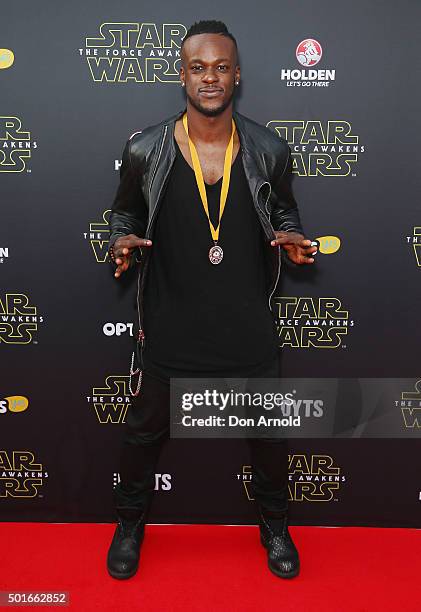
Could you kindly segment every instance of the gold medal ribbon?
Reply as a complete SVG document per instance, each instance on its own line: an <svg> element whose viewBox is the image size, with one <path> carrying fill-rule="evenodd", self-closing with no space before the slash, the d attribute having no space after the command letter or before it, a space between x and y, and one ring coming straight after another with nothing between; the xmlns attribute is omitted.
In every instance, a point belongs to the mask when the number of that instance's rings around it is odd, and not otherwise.
<svg viewBox="0 0 421 612"><path fill-rule="evenodd" d="M206 190L200 163L196 148L189 136L188 129L187 112L183 117L183 124L187 134L190 152L192 160L197 184L204 209L208 219L212 237L215 243L218 241L221 218L223 214L229 189L233 149L233 140L236 127L232 118L232 130L230 139L226 149L224 163L223 178L220 197L219 219L217 228L215 229L210 219Z"/></svg>

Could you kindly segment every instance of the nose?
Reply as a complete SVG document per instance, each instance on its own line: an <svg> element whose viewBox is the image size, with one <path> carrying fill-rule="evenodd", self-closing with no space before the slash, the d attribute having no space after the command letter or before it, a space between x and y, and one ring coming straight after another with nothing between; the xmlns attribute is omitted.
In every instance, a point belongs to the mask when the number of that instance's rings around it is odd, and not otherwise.
<svg viewBox="0 0 421 612"><path fill-rule="evenodd" d="M209 84L210 83L214 83L218 81L219 77L217 71L212 68L209 68L204 71L204 73L202 77L202 81Z"/></svg>

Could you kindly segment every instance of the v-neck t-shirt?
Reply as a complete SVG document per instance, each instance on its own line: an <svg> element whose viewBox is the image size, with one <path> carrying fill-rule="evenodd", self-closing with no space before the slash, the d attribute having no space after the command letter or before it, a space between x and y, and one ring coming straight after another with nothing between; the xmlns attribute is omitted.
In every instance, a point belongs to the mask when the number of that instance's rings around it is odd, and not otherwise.
<svg viewBox="0 0 421 612"><path fill-rule="evenodd" d="M176 156L156 219L143 300L143 327L145 334L143 357L145 371L161 379L195 376L209 377L222 375L236 377L252 376L267 367L278 355L278 340L274 317L269 307L264 250L264 233L257 215L244 170L240 148L231 168L231 178L224 212L221 221L218 244L223 248L223 261L213 265L209 259L209 250L213 243L208 220L199 193L194 172L175 141ZM215 184L205 184L211 221L216 228L218 219L222 176Z"/></svg>

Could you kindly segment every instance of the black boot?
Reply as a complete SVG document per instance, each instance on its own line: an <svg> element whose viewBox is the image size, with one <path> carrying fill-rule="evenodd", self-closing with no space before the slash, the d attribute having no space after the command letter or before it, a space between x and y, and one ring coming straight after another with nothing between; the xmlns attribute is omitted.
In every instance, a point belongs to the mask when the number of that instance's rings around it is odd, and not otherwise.
<svg viewBox="0 0 421 612"><path fill-rule="evenodd" d="M300 567L298 552L290 535L288 529L288 519L287 512L279 513L273 513L259 508L259 512L260 518L259 523L261 543L267 549L268 555L268 565L270 570L276 575L283 578L291 578L298 575Z"/></svg>
<svg viewBox="0 0 421 612"><path fill-rule="evenodd" d="M133 508L117 509L118 523L108 552L107 561L107 568L110 575L115 578L120 579L126 579L132 577L137 571L139 562L140 548L144 538L145 520L145 512Z"/></svg>

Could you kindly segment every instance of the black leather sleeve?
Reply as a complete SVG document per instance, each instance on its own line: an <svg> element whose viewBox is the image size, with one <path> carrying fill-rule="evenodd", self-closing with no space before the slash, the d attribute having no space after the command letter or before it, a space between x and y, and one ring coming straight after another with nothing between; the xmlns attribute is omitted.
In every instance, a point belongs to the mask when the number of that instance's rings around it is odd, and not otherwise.
<svg viewBox="0 0 421 612"><path fill-rule="evenodd" d="M119 236L133 234L141 238L144 237L148 220L147 208L140 185L139 179L141 170L140 164L133 160L130 149L131 143L130 138L126 144L122 156L122 163L120 169L120 182L111 208L110 223L110 238L109 247L111 247Z"/></svg>
<svg viewBox="0 0 421 612"><path fill-rule="evenodd" d="M292 160L290 148L285 141L285 147L287 151L286 162L285 155L279 156L279 161L276 165L272 182L272 186L274 193L274 200L272 204L271 223L275 231L293 231L304 234L296 201L292 191Z"/></svg>

